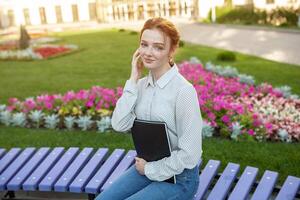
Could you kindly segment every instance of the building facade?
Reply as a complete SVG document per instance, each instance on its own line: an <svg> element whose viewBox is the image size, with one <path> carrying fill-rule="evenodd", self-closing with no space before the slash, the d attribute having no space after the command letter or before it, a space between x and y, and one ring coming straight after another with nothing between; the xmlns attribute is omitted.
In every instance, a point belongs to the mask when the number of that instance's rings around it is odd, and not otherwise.
<svg viewBox="0 0 300 200"><path fill-rule="evenodd" d="M213 7L225 5L224 4L229 1L223 0L63 0L65 1L57 0L46 1L44 0L31 0L29 4L28 1L16 0L0 0L0 27L3 28L18 26L22 24L28 26L32 25L53 24L73 23L94 21L101 23L107 23L117 21L131 21L144 20L150 17L159 16L169 18L176 17L192 19L206 18ZM300 0L231 0L232 4L239 6L251 4L258 8L267 9L271 9L280 6L291 7L299 7Z"/></svg>

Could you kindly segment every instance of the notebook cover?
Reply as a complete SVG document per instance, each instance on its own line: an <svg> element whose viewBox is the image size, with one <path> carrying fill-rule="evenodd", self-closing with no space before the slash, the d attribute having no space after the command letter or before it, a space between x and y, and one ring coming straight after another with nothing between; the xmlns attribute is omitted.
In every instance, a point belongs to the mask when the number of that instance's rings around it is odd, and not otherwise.
<svg viewBox="0 0 300 200"><path fill-rule="evenodd" d="M171 155L171 151L169 139L167 126L165 122L153 121L135 119L133 126L131 130L133 141L137 153L137 157L142 158L147 161L154 161L159 160L165 157L169 157ZM165 180L165 182L176 183L176 179L175 175L169 179Z"/></svg>

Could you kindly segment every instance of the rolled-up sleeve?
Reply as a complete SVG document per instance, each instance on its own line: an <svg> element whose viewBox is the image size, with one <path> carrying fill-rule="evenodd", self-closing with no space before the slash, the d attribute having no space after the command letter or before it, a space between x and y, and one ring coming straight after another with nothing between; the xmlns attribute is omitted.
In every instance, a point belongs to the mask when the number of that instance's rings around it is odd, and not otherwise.
<svg viewBox="0 0 300 200"><path fill-rule="evenodd" d="M126 81L123 91L122 95L118 100L115 108L112 115L112 121L111 121L113 129L120 132L124 132L129 130L132 126L134 122L134 120L136 116L134 112L134 107L135 107L138 95L138 84L133 81L129 79L129 80Z"/></svg>
<svg viewBox="0 0 300 200"><path fill-rule="evenodd" d="M198 163L201 158L202 152L202 120L197 93L192 84L184 87L179 91L176 102L176 109L175 113L176 123L176 129L178 136L178 150L171 151L171 156L164 158L160 160L146 163L144 171L146 176L151 180L156 181L163 181L170 178L174 175L180 174L186 168L190 169L195 167Z"/></svg>

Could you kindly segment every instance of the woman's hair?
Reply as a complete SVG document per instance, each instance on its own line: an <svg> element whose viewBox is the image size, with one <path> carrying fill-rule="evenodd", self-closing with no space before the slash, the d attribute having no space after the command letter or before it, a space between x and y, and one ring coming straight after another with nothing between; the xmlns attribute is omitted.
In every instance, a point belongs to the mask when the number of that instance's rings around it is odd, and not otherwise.
<svg viewBox="0 0 300 200"><path fill-rule="evenodd" d="M140 40L143 33L146 29L157 29L161 31L170 38L171 42L171 49L176 48L178 47L179 43L180 36L178 31L173 23L168 20L161 17L154 17L156 18L151 18L146 21L140 33Z"/></svg>

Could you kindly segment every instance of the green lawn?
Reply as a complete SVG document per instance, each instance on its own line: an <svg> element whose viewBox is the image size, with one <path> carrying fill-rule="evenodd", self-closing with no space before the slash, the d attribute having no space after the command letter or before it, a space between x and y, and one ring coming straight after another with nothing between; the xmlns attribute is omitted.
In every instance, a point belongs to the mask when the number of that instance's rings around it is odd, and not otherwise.
<svg viewBox="0 0 300 200"><path fill-rule="evenodd" d="M17 97L23 99L27 97L39 95L46 92L53 93L61 93L70 90L76 90L89 88L94 85L99 85L105 87L110 87L123 86L130 73L132 55L138 44L138 35L132 35L129 31L123 32L118 32L118 30L109 30L105 31L92 31L81 34L77 33L69 34L65 33L60 35L63 39L62 43L76 44L80 46L82 50L71 55L43 61L25 62L20 61L16 62L0 61L0 83L1 87L0 94L0 103L7 103L8 97ZM187 44L182 48L178 49L176 60L178 62L188 59L192 56L197 56L204 62L211 60L213 63L220 64L224 66L229 64L237 68L242 73L253 75L258 82L269 82L276 86L284 85L288 85L292 87L294 93L300 94L300 66L284 64L241 54L237 54L237 61L233 63L219 62L215 60L217 53L222 50L197 45Z"/></svg>
<svg viewBox="0 0 300 200"><path fill-rule="evenodd" d="M6 62L0 61L0 103L7 103L8 97L17 97L23 99L27 97L39 95L43 93L62 93L71 90L87 89L94 85L109 87L123 86L130 73L131 57L138 44L138 35L130 34L129 30L123 33L115 29L103 31L90 31L71 33L62 33L58 35L63 38L62 43L76 44L80 46L81 50L70 55L44 61L24 62ZM203 153L204 164L209 159L222 160L222 169L227 162L240 163L242 171L246 165L258 167L261 173L267 169L280 172L280 183L289 175L300 176L300 144L272 143L262 143L245 141L237 142L214 138L203 140ZM8 149L12 147L43 146L62 146L97 147L122 148L129 149L133 148L130 135L115 133L104 133L72 131L74 132L28 129L0 126L0 146ZM183 48L178 49L176 60L178 62L188 59L192 56L196 56L205 62L210 60L217 64L235 66L240 72L253 75L258 82L269 82L276 86L285 85L291 86L294 93L300 94L300 66L284 64L241 54L237 54L237 61L233 63L219 62L215 60L217 53L222 50L201 46L186 43Z"/></svg>

